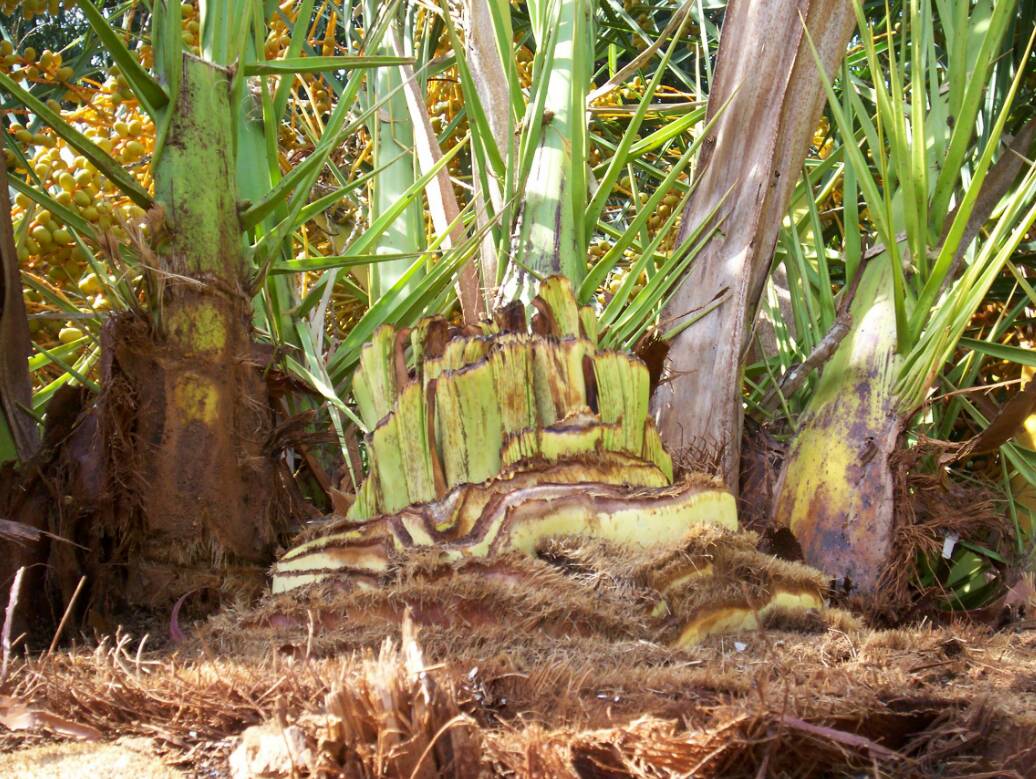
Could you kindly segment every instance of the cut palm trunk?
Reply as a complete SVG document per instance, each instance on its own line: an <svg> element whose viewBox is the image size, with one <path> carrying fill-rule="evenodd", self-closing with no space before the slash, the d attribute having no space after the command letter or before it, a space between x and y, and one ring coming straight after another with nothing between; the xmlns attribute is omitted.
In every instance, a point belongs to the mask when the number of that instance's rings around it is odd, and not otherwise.
<svg viewBox="0 0 1036 779"><path fill-rule="evenodd" d="M733 0L726 11L715 78L708 101L712 117L726 104L705 147L700 164L699 184L685 212L678 243L714 210L717 202L727 196L715 218L722 220L721 229L697 257L665 311L662 319L674 325L707 308L719 295L726 295L716 308L673 340L653 406L662 436L669 449L715 452L720 455L722 475L730 487L737 485L742 413L742 358L772 257L774 244L824 103L815 61L803 33L808 28L827 73L838 68L853 28L852 3L841 0L814 2L791 0L761 4L743 0Z"/></svg>
<svg viewBox="0 0 1036 779"><path fill-rule="evenodd" d="M775 624L785 628L807 627L814 630L824 624L824 577L813 569L756 552L756 535L729 530L709 522L687 527L679 537L642 545L607 540L586 534L541 535L533 552L447 558L423 546L393 553L384 569L333 576L328 569L318 585L294 588L263 603L247 620L248 626L262 625L279 631L278 641L305 632L315 624L328 632L344 625L351 636L378 634L396 629L408 612L416 621L448 636L451 654L476 645L481 652L504 636L555 651L559 640L571 648L582 638L604 643L639 641L686 648L715 635L762 629Z"/></svg>
<svg viewBox="0 0 1036 779"><path fill-rule="evenodd" d="M410 331L383 326L364 349L352 385L360 416L371 431L366 442L370 469L349 512L308 534L275 564L273 593L332 583L365 589L389 587L407 560L419 559L453 571L515 557L536 557L554 540L575 537L637 550L639 555L680 546L688 534L703 527L730 532L738 530L734 497L715 478L676 473L648 413L649 380L646 365L630 355L598 348L589 309L577 307L571 284L559 276L545 280L533 302L534 315L529 333L521 304L515 303L479 334L453 330L441 319L425 319ZM750 597L731 599L728 587L722 604L687 594L706 590L712 568L674 551L671 579L652 585L657 592L697 604L681 612L687 621L667 639L679 644L692 643L714 632L755 627L775 608L817 608L823 603L816 580L799 587L769 574L759 554L761 589ZM669 612L659 606L658 619Z"/></svg>

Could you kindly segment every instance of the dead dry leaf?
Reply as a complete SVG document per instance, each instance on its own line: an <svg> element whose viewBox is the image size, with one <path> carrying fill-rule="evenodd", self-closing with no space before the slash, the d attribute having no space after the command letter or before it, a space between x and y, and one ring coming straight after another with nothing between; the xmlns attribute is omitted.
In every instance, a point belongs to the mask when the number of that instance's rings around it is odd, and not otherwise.
<svg viewBox="0 0 1036 779"><path fill-rule="evenodd" d="M89 725L72 721L50 711L30 707L9 696L0 696L0 724L12 731L44 729L59 735L86 741L100 740L103 736L100 730Z"/></svg>
<svg viewBox="0 0 1036 779"><path fill-rule="evenodd" d="M962 444L956 452L941 457L943 463L963 460L973 455L987 453L995 450L1014 436L1032 413L1036 410L1036 381L1030 381L1025 387L1010 398L999 410L983 431Z"/></svg>

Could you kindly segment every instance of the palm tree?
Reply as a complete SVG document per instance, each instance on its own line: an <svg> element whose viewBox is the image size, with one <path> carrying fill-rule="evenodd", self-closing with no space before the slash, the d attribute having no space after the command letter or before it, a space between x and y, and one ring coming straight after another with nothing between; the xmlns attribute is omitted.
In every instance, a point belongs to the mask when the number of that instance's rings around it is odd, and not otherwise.
<svg viewBox="0 0 1036 779"><path fill-rule="evenodd" d="M979 366L972 352L961 362L954 356L974 316L1036 220L1036 171L1029 162L1036 125L1029 111L1015 112L1032 44L1031 31L1021 30L1021 51L1007 32L1019 10L1015 2L955 11L912 3L905 16L899 51L881 46L873 26L857 8L865 80L848 82L841 98L826 84L828 98L843 141L846 175L853 175L869 214L875 249L862 259L859 242L843 256L845 277L862 276L851 307L852 326L826 366L808 402L782 475L776 506L777 521L793 530L810 562L866 593L878 590L894 556L895 493L891 458L937 384L951 392L974 381ZM945 438L965 406L956 403L921 422L934 437ZM1030 456L1008 443L1003 454L1011 465L1032 473ZM1013 138L1006 133L1009 121L1019 127ZM873 100L864 96L867 87L873 88ZM882 162L876 174L870 160Z"/></svg>
<svg viewBox="0 0 1036 779"><path fill-rule="evenodd" d="M270 264L289 246L291 235L314 210L301 217L314 181L346 126L351 102L362 82L359 69L393 66L409 61L402 57L296 57L310 19L297 20L289 55L269 64L263 59L266 20L256 15L256 7L229 2L205 4L198 22L199 56L187 50L180 4L156 4L151 17L150 46L131 51L120 32L88 0L80 5L103 54L116 64L128 88L155 125L157 135L150 159L153 192L148 190L99 144L34 93L19 73L0 75L0 88L147 215L128 243L118 246L49 191L18 185L37 205L61 220L76 240L107 248L112 259L142 274L146 284L145 309L130 295L133 309L111 320L103 336L105 395L100 414L107 445L118 448L108 460L110 483L122 487L115 497L116 527L104 528L128 548L127 598L137 603L161 603L200 584L247 589L261 583L278 535L289 519L274 432L274 411L263 373L270 368L269 357L254 342L255 323L292 344L291 291L267 275ZM276 154L278 118L287 108L287 86L295 73L344 72L354 73L308 160L282 178ZM256 317L252 299L261 287L266 303ZM282 76L273 90L272 75Z"/></svg>
<svg viewBox="0 0 1036 779"><path fill-rule="evenodd" d="M300 452L320 492L351 503L349 522L367 523L295 549L277 566L277 587L315 570L332 575L369 542L383 550L365 562L376 567L401 548L444 539L407 535L451 495L469 495L472 513L445 534L468 530L509 478L519 501L563 470L571 483L607 485L611 509L580 499L557 528L530 501L522 522L492 526L506 548L530 550L545 533L588 529L590 514L617 517L636 503L627 486L658 490L654 522L632 540L660 543L699 519L734 526L745 356L775 251L804 298L792 300L805 358L827 331L845 339L818 382L799 395L809 407L783 478L778 517L804 538L810 559L833 574L874 582L865 548L882 551L871 534L850 532L835 565L809 541L831 526L871 527L858 507L888 493L888 455L907 413L922 400L1027 223L1028 177L1005 200L967 284L943 296L958 249L971 258L969 217L993 160L1012 93L1004 86L993 103L978 99L1014 5L998 6L974 42L982 71L965 91L955 86L974 53L946 43L956 26L914 3L898 57L885 60L864 24L852 64L831 87L861 9L847 2L728 4L714 69L709 46L716 14L692 7L651 11L657 38L624 10L583 0L466 1L464 17L399 2L316 9L309 0L266 9L234 2L207 3L201 14L173 2L129 10L120 23L84 0L80 10L90 28L73 67L80 75L112 62L113 99L135 106L155 131L149 158L116 153L27 68L0 75L0 87L30 118L8 143L17 195L26 200L4 261L46 238L80 255L118 314L102 329L102 316L27 274L30 290L72 316L60 346L40 350L31 366L62 373L29 400L19 357L0 386L7 434L23 459L32 451L37 415L62 384L90 385L102 365L100 414L115 516L97 525L127 557L131 600L158 603L201 585L253 590L300 506L287 464ZM878 243L892 245L904 231L915 268L904 275L890 252L864 263L858 242L837 262L823 245L808 258L798 242L820 221L809 180L799 177L826 95L845 142L838 153L809 169L830 184L844 174L847 197L862 189ZM22 152L39 137L50 138L135 210L132 225L97 222L54 177L58 161ZM866 433L836 445L823 421L843 408L845 389L858 380L847 360L868 343L865 371L903 361L868 388ZM803 520L813 499L846 473L815 481L817 447L840 452L838 463L862 462L873 444L875 472ZM969 121L933 150L911 142L912 128L939 124L895 90L907 71L915 93ZM689 449L718 451L723 484L675 480L669 457ZM648 416L648 392L659 377L625 355L648 336L672 343ZM895 77L869 110L853 84L861 66ZM337 449L325 456L292 445L301 427L333 430ZM978 112L989 133L980 152L968 146ZM948 87L937 93L916 75L922 65ZM525 416L509 418L502 403L525 396ZM917 170L938 166L927 202ZM618 521L595 532L630 540ZM873 160L854 154L857 135L869 145ZM335 485L325 470L341 464L347 476ZM944 171L968 167L967 187ZM366 213L363 225L348 224L342 212ZM24 341L5 332L13 351L24 355ZM851 321L835 314L854 296ZM307 391L284 391L284 373ZM631 77L654 71L632 94ZM5 302L5 322L22 318ZM917 306L896 302L905 289Z"/></svg>
<svg viewBox="0 0 1036 779"><path fill-rule="evenodd" d="M102 430L119 449L109 459L112 481L122 486L113 536L128 549L129 599L157 604L202 584L244 588L255 582L288 518L272 401L261 375L271 365L254 340L257 333L290 349L284 366L323 395L345 452L350 422L367 434L368 477L355 473L354 519L365 519L445 496L445 491L497 477L518 463L552 457L579 483L613 485L616 518L645 498L623 495L630 485L658 490L657 529L633 533L645 543L662 541L699 519L736 526L730 495L706 480L673 483L672 466L647 415L648 370L623 354L656 319L678 279L716 229L707 210L671 249L661 249L691 191L682 180L703 140L699 133L667 168L643 160L706 118L699 108L685 109L679 125L643 134L663 80L675 65L690 14L673 15L657 73L645 87L590 187L586 109L591 89L594 5L574 0L530 5L528 28L535 51L527 93L520 88L515 61L511 8L490 4L491 35L463 43L448 13L434 19L449 39L470 133L444 155L413 92L435 61L403 33L414 28L398 4L368 9L360 55L301 55L314 21L307 4L278 32L288 43L283 56L267 60L269 22L235 3L207 4L197 22L198 56L184 50L184 21L176 4L156 6L150 20L150 51L128 48L121 33L88 1L81 8L103 49L157 129L150 167L153 192L17 77L0 76L0 86L113 184L147 216L119 247L45 190L17 184L33 201L59 217L84 247L98 246L142 275L148 296L123 295L128 310L105 327ZM333 256L296 256L296 237L316 217L357 190L331 156L343 139L363 126L373 140L370 225ZM431 345L443 321L419 317L448 308L457 274L469 323L493 300L529 303L533 333L508 352L469 335L444 353ZM611 246L584 262L622 177L633 165L646 170L654 186ZM324 306L338 281L370 298L370 307L342 340L321 354L322 325L300 319ZM522 373L492 371L496 354L508 354L532 371L536 413L521 424L503 415L495 428L483 417L499 393ZM350 73L328 111L289 103L288 87L295 75ZM282 116L305 119L313 136L307 157L286 172L277 158ZM479 185L463 210L441 173L465 144ZM641 254L597 317L587 305L638 242ZM449 216L428 237L417 219L421 195ZM503 305L497 331L521 335L525 315ZM604 510L592 501L576 500L573 532ZM480 427L497 444L481 447L477 438L443 438ZM287 273L319 274L305 291L286 283ZM339 276L362 258L369 267L357 282ZM485 107L478 96L495 89L507 103ZM666 216L646 241L646 225L664 205ZM425 444L417 447L402 431L425 431ZM326 195L313 189L321 175L333 183ZM476 281L473 299L471 268L495 273ZM517 143L504 136L492 128L516 127ZM357 411L339 397L351 385ZM585 461L600 448L608 463ZM616 520L616 530L624 539L633 531ZM399 351L410 326L411 352Z"/></svg>

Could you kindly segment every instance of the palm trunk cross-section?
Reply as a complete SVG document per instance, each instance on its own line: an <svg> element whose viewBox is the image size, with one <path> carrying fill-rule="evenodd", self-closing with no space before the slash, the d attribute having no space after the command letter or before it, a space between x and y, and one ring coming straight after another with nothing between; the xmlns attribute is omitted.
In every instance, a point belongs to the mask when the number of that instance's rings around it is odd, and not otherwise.
<svg viewBox="0 0 1036 779"><path fill-rule="evenodd" d="M677 474L648 413L649 378L646 366L632 355L598 348L591 310L577 306L570 283L559 276L545 280L533 302L531 328L519 303L502 310L493 324L452 330L444 319L427 318L408 331L382 326L364 349L352 383L359 413L367 428L368 473L348 513L308 532L274 565L273 592L281 593L309 585L370 589L389 587L414 554L455 571L505 558L535 557L559 540L579 538L626 548L642 557L657 549L660 561L671 555L665 586L656 586L655 619L669 614L668 598L679 591L678 602L696 604L669 632L671 641L689 644L712 632L754 627L774 608L819 608L822 587L813 573L770 566L738 530L734 498L717 480L698 474ZM731 598L731 576L719 554L690 554L700 544L719 551L732 542L760 565L759 591ZM702 593L723 591L718 604ZM699 597L686 597L688 587Z"/></svg>

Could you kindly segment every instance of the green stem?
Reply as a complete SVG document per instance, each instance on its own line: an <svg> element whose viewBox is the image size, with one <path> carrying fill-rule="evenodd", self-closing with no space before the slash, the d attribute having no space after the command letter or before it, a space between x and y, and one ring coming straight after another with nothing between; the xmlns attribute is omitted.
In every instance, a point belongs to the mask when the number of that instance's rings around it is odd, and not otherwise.
<svg viewBox="0 0 1036 779"><path fill-rule="evenodd" d="M513 263L503 287L508 297L531 297L530 283L522 269L527 268L543 277L562 274L578 287L586 273L586 243L583 223L587 204L587 126L585 108L592 63L592 0L562 0L558 4L537 0L529 5L538 47L552 40L553 50L540 126L524 130L537 142L526 182Z"/></svg>
<svg viewBox="0 0 1036 779"><path fill-rule="evenodd" d="M369 103L375 105L389 96L371 118L369 127L374 143L373 163L376 174L370 190L370 221L374 224L380 215L395 206L415 182L414 134L405 94L401 88L402 80L399 68L381 68L370 75ZM416 254L424 248L424 222L420 198L415 197L377 239L375 253L380 254ZM375 302L401 279L410 267L410 261L405 259L377 263L370 266L370 301ZM380 45L375 54L390 55L394 53L389 43ZM390 41L393 37L391 29L385 40ZM420 281L417 276L412 283Z"/></svg>

